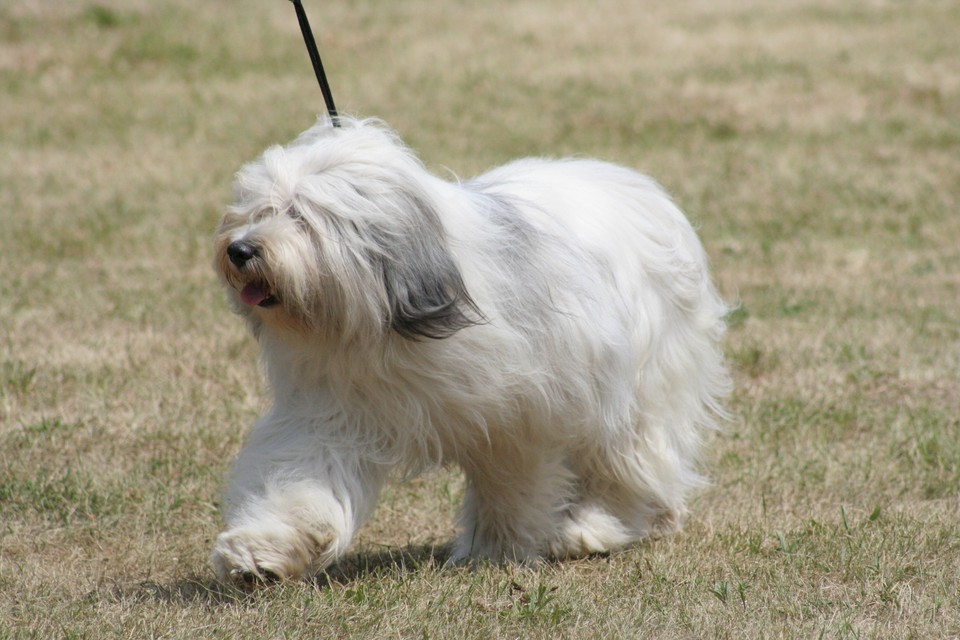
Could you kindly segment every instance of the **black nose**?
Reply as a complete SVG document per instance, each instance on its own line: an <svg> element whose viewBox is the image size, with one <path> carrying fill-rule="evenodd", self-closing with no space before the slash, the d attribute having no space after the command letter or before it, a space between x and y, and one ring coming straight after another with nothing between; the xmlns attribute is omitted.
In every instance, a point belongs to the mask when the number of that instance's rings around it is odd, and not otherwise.
<svg viewBox="0 0 960 640"><path fill-rule="evenodd" d="M232 263L239 268L244 266L251 259L258 256L258 251L257 247L250 243L245 241L240 240L231 243L227 249L228 256Z"/></svg>

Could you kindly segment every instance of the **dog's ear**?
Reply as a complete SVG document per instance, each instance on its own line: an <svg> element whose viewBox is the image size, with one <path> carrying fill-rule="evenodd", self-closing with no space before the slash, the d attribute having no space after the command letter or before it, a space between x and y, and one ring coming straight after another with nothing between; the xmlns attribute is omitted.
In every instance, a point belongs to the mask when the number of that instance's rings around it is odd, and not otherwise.
<svg viewBox="0 0 960 640"><path fill-rule="evenodd" d="M445 245L445 237L436 215L421 201L413 205L422 213L414 227L401 234L375 234L379 247L383 281L390 310L390 325L392 330L410 340L447 338L463 328L483 322L483 315L467 291L460 271Z"/></svg>
<svg viewBox="0 0 960 640"><path fill-rule="evenodd" d="M391 308L391 328L406 339L416 340L422 337L436 339L447 338L461 329L481 322L481 314L467 292L458 270L448 256L430 263L422 264L422 268L386 268L384 275L386 289Z"/></svg>

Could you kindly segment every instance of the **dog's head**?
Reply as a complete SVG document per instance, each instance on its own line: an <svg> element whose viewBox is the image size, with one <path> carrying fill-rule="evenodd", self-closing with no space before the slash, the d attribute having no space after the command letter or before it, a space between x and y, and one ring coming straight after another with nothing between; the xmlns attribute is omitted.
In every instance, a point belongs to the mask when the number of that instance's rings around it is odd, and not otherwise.
<svg viewBox="0 0 960 640"><path fill-rule="evenodd" d="M235 203L224 216L215 238L215 267L237 310L248 318L256 331L271 326L362 339L375 339L391 332L410 339L447 337L482 317L465 288L461 273L447 246L434 180L395 135L377 122L341 118L339 129L322 121L286 147L273 147L238 173L235 185Z"/></svg>

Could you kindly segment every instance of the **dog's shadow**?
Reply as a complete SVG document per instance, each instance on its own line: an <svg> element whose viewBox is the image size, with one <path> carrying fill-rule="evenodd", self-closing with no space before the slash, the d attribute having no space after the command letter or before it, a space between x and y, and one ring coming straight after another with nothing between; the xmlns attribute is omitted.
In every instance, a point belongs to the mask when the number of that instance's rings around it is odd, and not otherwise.
<svg viewBox="0 0 960 640"><path fill-rule="evenodd" d="M115 584L106 589L100 589L88 595L89 600L107 598L116 602L143 602L152 601L167 604L198 604L206 606L218 606L241 603L265 592L262 588L246 589L223 583L210 576L193 575L170 584L148 581L144 581L134 584ZM327 589L337 585L346 585L365 579L378 576L408 574L443 566L449 555L449 549L445 546L431 545L418 545L372 552L367 551L351 555L314 577L310 584L319 589Z"/></svg>
<svg viewBox="0 0 960 640"><path fill-rule="evenodd" d="M391 574L404 574L443 566L451 553L448 545L415 545L401 548L391 548L374 552L367 551L351 555L316 576L314 580L317 587L328 587L334 584L347 584L366 578Z"/></svg>

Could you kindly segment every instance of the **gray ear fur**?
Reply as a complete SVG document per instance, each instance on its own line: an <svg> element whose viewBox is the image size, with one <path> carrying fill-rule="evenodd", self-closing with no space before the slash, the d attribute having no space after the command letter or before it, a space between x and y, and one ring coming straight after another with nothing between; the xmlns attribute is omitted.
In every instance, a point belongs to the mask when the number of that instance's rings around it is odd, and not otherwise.
<svg viewBox="0 0 960 640"><path fill-rule="evenodd" d="M380 251L378 258L382 269L382 276L390 310L390 327L405 339L416 340L423 338L440 339L449 337L460 330L483 321L483 315L467 291L459 270L444 244L444 235L435 212L422 200L418 199L413 203L413 209L419 212L417 229L408 229L403 234L391 234L375 231L372 236Z"/></svg>

